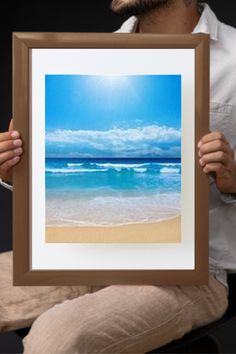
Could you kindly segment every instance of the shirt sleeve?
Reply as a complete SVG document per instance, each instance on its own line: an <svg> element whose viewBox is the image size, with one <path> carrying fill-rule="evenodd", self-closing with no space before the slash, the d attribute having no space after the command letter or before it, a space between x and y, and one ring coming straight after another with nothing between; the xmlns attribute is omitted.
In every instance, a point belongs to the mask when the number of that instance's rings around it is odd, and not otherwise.
<svg viewBox="0 0 236 354"><path fill-rule="evenodd" d="M0 177L0 185L7 189L11 191L13 191L13 186L12 185L5 182L3 182L3 181Z"/></svg>

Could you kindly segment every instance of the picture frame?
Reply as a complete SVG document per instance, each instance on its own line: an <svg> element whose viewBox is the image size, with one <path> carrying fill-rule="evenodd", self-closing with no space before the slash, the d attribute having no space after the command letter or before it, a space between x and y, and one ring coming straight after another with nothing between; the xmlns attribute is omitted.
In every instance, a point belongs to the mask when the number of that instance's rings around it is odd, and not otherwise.
<svg viewBox="0 0 236 354"><path fill-rule="evenodd" d="M187 285L208 284L208 179L199 165L197 143L209 130L209 35L203 34L169 35L147 34L107 33L49 33L15 32L13 36L13 107L14 129L20 131L23 142L24 153L21 161L14 170L13 217L13 285L71 285L90 284L99 285L122 284ZM56 80L56 75L64 75L63 80L69 75L86 75L97 79L99 75L112 76L143 76L144 80L152 75L155 80L169 76L181 76L181 85L178 91L181 99L181 214L179 230L181 238L165 240L164 236L157 232L157 241L148 237L151 231L138 223L133 233L134 241L128 237L127 228L120 232L121 239L115 238L110 242L111 233L106 234L103 226L95 235L90 229L80 238L64 238L53 231L47 240L47 230L45 223L48 202L45 187L45 155L47 135L47 107L47 75ZM165 235L169 234L172 227L167 223ZM142 211L148 215L148 203ZM144 239L136 238L137 234L142 237L142 233L146 234ZM62 202L62 210L66 210L66 204ZM49 141L56 141L55 136ZM58 125L57 133L62 127ZM60 203L54 201L58 208ZM119 214L116 210L112 216ZM153 103L158 98L154 96ZM79 91L82 96L83 88ZM171 107L172 98L169 102Z"/></svg>

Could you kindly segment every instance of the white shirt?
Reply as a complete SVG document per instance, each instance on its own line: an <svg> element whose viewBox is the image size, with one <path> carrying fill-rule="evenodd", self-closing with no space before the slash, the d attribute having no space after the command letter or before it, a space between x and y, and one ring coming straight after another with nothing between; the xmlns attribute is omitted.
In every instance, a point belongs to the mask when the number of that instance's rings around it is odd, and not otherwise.
<svg viewBox="0 0 236 354"><path fill-rule="evenodd" d="M233 28L220 22L207 4L199 4L203 10L199 22L192 33L197 33L201 32L210 34L211 42L211 103L210 126L212 131L222 131L230 143L236 154L236 46L236 29ZM227 279L227 271L232 272L236 272L236 199L218 192L215 183L211 178L210 183L210 195L209 216L210 220L209 241L209 270L222 283L228 288ZM138 19L133 16L123 23L121 27L117 32L135 32L138 24Z"/></svg>
<svg viewBox="0 0 236 354"><path fill-rule="evenodd" d="M199 9L202 13L199 22L192 33L209 33L211 41L211 59L210 66L211 70L210 105L210 131L222 131L230 143L236 155L236 45L236 29L220 22L207 4L201 3ZM236 272L236 197L221 193L217 189L213 179L209 179L210 189L209 216L209 271L222 283L228 288L227 279L227 272ZM138 21L137 17L133 16L123 23L121 28L115 32L136 32Z"/></svg>
<svg viewBox="0 0 236 354"><path fill-rule="evenodd" d="M0 185L1 185L6 188L12 191L13 191L13 189L12 185L9 184L5 182L0 178Z"/></svg>

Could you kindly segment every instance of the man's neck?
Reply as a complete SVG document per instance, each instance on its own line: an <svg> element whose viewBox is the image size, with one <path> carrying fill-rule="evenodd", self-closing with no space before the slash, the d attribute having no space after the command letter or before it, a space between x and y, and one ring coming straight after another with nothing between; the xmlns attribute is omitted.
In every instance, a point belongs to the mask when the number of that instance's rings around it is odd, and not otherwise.
<svg viewBox="0 0 236 354"><path fill-rule="evenodd" d="M171 34L178 34L191 33L194 29L198 22L200 17L197 4L194 0L178 0L168 7L164 7L153 10L146 13L138 16L139 23L137 29L137 33L148 33Z"/></svg>

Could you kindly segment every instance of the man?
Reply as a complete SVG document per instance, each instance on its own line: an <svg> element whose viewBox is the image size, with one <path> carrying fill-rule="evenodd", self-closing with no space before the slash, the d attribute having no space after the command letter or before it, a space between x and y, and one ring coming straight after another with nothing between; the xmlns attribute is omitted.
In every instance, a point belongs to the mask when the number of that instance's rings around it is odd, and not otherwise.
<svg viewBox="0 0 236 354"><path fill-rule="evenodd" d="M206 4L198 5L196 0L113 0L110 5L115 13L133 15L122 26L118 32L162 33L180 33L203 32L211 33L211 132L202 138L198 144L199 152L199 161L204 173L209 174L210 186L210 253L209 264L210 270L208 286L143 286L115 285L104 287L92 287L91 292L53 307L38 317L33 324L30 332L24 340L24 353L65 353L144 353L181 337L193 329L205 325L222 317L227 308L227 270L236 270L236 239L234 239L236 202L236 167L234 159L234 151L236 151L236 142L233 135L236 130L236 83L235 52L232 45L236 39L236 30L219 22ZM0 175L5 182L11 182L12 169L20 160L22 145L18 132L12 132L13 127L11 121L10 132L0 134Z"/></svg>

